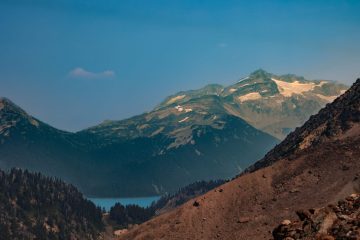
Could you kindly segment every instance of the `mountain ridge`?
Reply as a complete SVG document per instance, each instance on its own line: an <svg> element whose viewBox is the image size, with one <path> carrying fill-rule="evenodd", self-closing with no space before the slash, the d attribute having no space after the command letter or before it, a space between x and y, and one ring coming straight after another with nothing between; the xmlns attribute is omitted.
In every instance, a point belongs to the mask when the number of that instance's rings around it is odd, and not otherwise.
<svg viewBox="0 0 360 240"><path fill-rule="evenodd" d="M211 84L199 89L179 92L168 97L149 113L159 111L169 108L185 105L192 101L208 96L216 96L221 99L225 103L232 105L233 110L229 113L242 118L255 127L272 135L279 139L283 139L289 131L304 123L310 115L314 114L326 104L333 100L347 89L347 86L333 81L323 80L308 80L303 77L292 74L278 75L273 74L260 69L250 74L234 84L225 87L217 84Z"/></svg>
<svg viewBox="0 0 360 240"><path fill-rule="evenodd" d="M185 185L200 180L210 180L214 178L225 178L235 175L254 160L258 158L278 140L254 128L241 119L225 113L221 104L217 111L221 113L215 121L200 113L191 113L194 118L199 118L198 122L179 122L183 117L179 116L169 127L168 136L162 133L137 136L133 138L113 137L100 136L89 132L72 133L58 130L32 117L16 105L9 101L9 105L0 110L1 121L0 142L0 167L6 169L13 167L19 167L26 168L32 171L40 171L50 176L56 176L74 184L88 196L143 196L173 192ZM255 151L250 148L251 144L259 145L263 150ZM142 125L137 122L133 125L135 130ZM174 109L174 113L180 113L179 109ZM246 157L238 158L239 153ZM213 100L212 96L204 101ZM173 114L166 113L171 119ZM89 182L88 175L93 176ZM167 126L167 120L162 125ZM210 123L205 125L203 120Z"/></svg>
<svg viewBox="0 0 360 240"><path fill-rule="evenodd" d="M277 84L271 78L272 74L262 71L256 71L248 77L224 90L225 94L220 96L221 85L209 85L201 90L190 91L185 97L171 96L165 101L168 105L156 108L152 111L119 121L108 121L99 125L74 133L59 130L36 119L14 104L16 112L0 108L0 155L0 167L6 168L15 167L23 167L35 171L42 171L47 174L61 177L66 181L73 183L86 194L92 196L133 196L161 194L174 191L183 186L199 180L208 180L222 178L231 178L260 158L278 142L277 134L270 134L278 130L284 133L308 117L310 113L321 107L326 102L316 97L322 81L307 83L305 90L311 89L311 94L295 85L290 85L294 95L287 97L281 95ZM328 84L321 84L321 88L328 86L325 94L339 93L345 86ZM260 126L256 121L263 123L263 119L272 119L276 127ZM303 78L290 75L283 80L292 82L305 81ZM273 108L272 101L268 100L273 97L281 102ZM298 110L291 109L292 104L304 106ZM258 99L254 91L265 96ZM279 122L282 117L288 120ZM91 181L86 176L92 176ZM232 91L236 86L237 90Z"/></svg>
<svg viewBox="0 0 360 240"><path fill-rule="evenodd" d="M133 228L128 232L119 237L123 240L159 239L163 238L171 240L184 239L252 239L256 240L265 239L272 239L272 230L284 219L294 219L296 210L301 209L318 208L338 201L355 192L359 192L360 184L358 179L360 166L359 157L360 159L360 80L357 80L349 90L341 96L335 102L330 104L316 116L312 118L303 126L314 125L313 121L319 121L315 125L320 126L327 122L332 134L328 141L310 142L309 146L294 152L289 148L289 154L282 158L243 174L205 194L189 201L180 207ZM308 136L318 133L316 128L309 128ZM328 117L321 117L325 113L335 116L334 121ZM300 135L299 130L294 132ZM318 136L326 132L320 132Z"/></svg>

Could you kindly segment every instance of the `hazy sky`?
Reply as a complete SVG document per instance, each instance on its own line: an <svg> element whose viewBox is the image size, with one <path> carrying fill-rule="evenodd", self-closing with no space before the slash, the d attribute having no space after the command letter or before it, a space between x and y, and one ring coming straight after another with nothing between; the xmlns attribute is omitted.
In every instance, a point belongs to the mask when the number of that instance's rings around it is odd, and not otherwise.
<svg viewBox="0 0 360 240"><path fill-rule="evenodd" d="M180 0L128 0L0 0L0 95L9 98L36 117L59 128L75 131L98 123L106 119L120 119L150 110L166 96L181 90L197 88L209 83L229 84L260 67L277 74L294 73L310 78L339 80L349 84L360 76L360 1L330 0L237 1L225 0L212 1Z"/></svg>

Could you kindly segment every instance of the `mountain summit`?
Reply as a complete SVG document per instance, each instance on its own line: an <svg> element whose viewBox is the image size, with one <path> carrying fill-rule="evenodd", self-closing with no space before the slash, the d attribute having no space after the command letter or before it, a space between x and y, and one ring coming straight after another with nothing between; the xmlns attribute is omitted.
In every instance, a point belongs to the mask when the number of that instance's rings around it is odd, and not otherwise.
<svg viewBox="0 0 360 240"><path fill-rule="evenodd" d="M6 132L6 134L9 134L8 130L15 126L19 123L24 121L29 123L34 126L38 126L39 122L30 116L23 110L7 98L2 97L1 99L0 97L0 118L1 132Z"/></svg>
<svg viewBox="0 0 360 240"><path fill-rule="evenodd" d="M290 74L280 76L266 72L265 70L259 69L250 74L249 76L242 78L235 84L225 87L218 85L209 85L199 90L183 91L169 97L156 108L156 110L177 105L184 104L191 100L195 101L205 96L217 96L223 103L231 106L230 113L243 119L255 127L276 137L282 139L292 130L306 121L310 115L314 114L320 110L326 104L331 102L346 90L347 86L332 81L320 80L308 80L303 77Z"/></svg>

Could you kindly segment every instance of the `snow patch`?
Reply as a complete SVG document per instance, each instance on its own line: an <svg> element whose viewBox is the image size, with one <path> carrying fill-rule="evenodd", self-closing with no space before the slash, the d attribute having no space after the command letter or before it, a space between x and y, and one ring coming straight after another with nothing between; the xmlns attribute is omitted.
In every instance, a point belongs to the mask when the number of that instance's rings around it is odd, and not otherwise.
<svg viewBox="0 0 360 240"><path fill-rule="evenodd" d="M315 83L300 83L299 81L291 82L287 82L280 80L276 80L278 79L271 78L277 85L280 94L286 97L290 97L295 94L302 95L303 95L303 93L311 91L317 86Z"/></svg>
<svg viewBox="0 0 360 240"><path fill-rule="evenodd" d="M191 112L194 110L190 108L185 108L179 105L174 108L176 109L180 112L181 112L185 111L185 113Z"/></svg>
<svg viewBox="0 0 360 240"><path fill-rule="evenodd" d="M237 89L233 88L232 88L228 90L230 91L228 92L232 93L237 91Z"/></svg>
<svg viewBox="0 0 360 240"><path fill-rule="evenodd" d="M252 100L256 100L262 98L262 96L257 92L251 92L253 93L249 93L242 96L239 96L238 99L240 102L250 101Z"/></svg>
<svg viewBox="0 0 360 240"><path fill-rule="evenodd" d="M242 78L237 82L240 82L244 80L249 79L249 76Z"/></svg>
<svg viewBox="0 0 360 240"><path fill-rule="evenodd" d="M171 104L182 99L186 97L186 95L180 95L175 97L174 97L170 99L167 103L167 104Z"/></svg>
<svg viewBox="0 0 360 240"><path fill-rule="evenodd" d="M185 109L181 106L179 105L174 108L176 109L180 112L181 112Z"/></svg>

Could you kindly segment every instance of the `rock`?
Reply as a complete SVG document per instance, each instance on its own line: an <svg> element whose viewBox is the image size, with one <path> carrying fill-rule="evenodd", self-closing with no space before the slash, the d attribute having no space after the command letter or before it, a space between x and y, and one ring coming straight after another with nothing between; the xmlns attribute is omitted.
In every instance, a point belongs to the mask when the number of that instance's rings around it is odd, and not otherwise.
<svg viewBox="0 0 360 240"><path fill-rule="evenodd" d="M291 224L291 221L286 219L287 220L283 220L281 223L281 225L286 225L284 226L289 225Z"/></svg>
<svg viewBox="0 0 360 240"><path fill-rule="evenodd" d="M238 219L237 223L246 223L250 221L250 218L246 217L242 217Z"/></svg>
<svg viewBox="0 0 360 240"><path fill-rule="evenodd" d="M291 193L296 193L300 191L297 189L292 189L288 192Z"/></svg>
<svg viewBox="0 0 360 240"><path fill-rule="evenodd" d="M122 229L114 231L114 236L118 237L128 232L128 229Z"/></svg>
<svg viewBox="0 0 360 240"><path fill-rule="evenodd" d="M303 221L306 219L311 219L311 215L310 211L300 210L298 211L296 211L296 213L300 220Z"/></svg>
<svg viewBox="0 0 360 240"><path fill-rule="evenodd" d="M294 238L290 237L286 237L285 240L294 240Z"/></svg>
<svg viewBox="0 0 360 240"><path fill-rule="evenodd" d="M324 235L326 236L319 236L318 239L321 240L335 240L335 238L334 237L329 235Z"/></svg>
<svg viewBox="0 0 360 240"><path fill-rule="evenodd" d="M199 207L200 205L201 204L197 201L194 201L193 206L195 207Z"/></svg>
<svg viewBox="0 0 360 240"><path fill-rule="evenodd" d="M354 193L350 195L350 197L356 200L359 196L357 196L359 195Z"/></svg>
<svg viewBox="0 0 360 240"><path fill-rule="evenodd" d="M345 165L343 165L342 168L343 171L346 171L350 169L349 166Z"/></svg>

